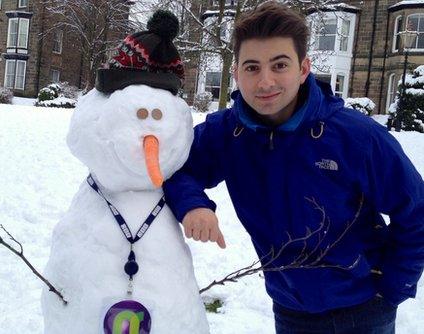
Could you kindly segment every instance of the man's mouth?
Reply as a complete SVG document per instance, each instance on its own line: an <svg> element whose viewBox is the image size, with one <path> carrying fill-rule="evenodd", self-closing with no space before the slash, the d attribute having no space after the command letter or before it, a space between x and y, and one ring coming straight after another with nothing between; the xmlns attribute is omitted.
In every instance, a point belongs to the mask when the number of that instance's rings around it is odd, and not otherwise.
<svg viewBox="0 0 424 334"><path fill-rule="evenodd" d="M268 101L266 100L271 100L279 95L282 92L275 92L277 93L266 94L258 95L255 97L261 100Z"/></svg>

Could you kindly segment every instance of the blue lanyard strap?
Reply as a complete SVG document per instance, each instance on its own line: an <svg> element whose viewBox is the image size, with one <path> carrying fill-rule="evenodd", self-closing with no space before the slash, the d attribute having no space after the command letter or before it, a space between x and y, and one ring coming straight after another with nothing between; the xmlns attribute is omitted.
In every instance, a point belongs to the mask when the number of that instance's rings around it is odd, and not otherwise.
<svg viewBox="0 0 424 334"><path fill-rule="evenodd" d="M90 174L87 178L88 183L106 202L110 210L127 240L132 244L136 242L141 239L148 229L156 217L160 212L163 208L165 204L165 199L163 195L162 197L146 219L141 226L134 237L133 236L126 222L122 216L116 208L107 200Z"/></svg>

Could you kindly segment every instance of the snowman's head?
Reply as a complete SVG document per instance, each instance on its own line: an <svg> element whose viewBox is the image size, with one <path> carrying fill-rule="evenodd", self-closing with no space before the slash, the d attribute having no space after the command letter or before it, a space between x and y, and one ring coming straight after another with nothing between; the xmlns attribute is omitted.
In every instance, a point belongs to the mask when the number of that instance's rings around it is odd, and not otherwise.
<svg viewBox="0 0 424 334"><path fill-rule="evenodd" d="M183 165L187 158L193 138L192 119L189 107L182 99L165 90L153 88L145 85L131 85L121 90L117 90L109 96L101 93L94 89L80 100L72 118L67 141L72 153L86 165L104 187L112 191L119 191L153 189L161 186L163 180L168 178Z"/></svg>

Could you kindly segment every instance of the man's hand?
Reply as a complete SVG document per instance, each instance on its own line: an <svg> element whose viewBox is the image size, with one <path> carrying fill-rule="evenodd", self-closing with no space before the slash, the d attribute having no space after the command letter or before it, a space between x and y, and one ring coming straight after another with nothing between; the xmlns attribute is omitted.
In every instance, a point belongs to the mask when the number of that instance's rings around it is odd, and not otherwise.
<svg viewBox="0 0 424 334"><path fill-rule="evenodd" d="M218 220L214 212L207 208L197 208L188 212L184 217L182 222L184 229L185 234L187 238L192 238L197 241L200 240L204 242L210 241L215 242L222 248L226 247L225 241L222 233L219 228L218 224Z"/></svg>

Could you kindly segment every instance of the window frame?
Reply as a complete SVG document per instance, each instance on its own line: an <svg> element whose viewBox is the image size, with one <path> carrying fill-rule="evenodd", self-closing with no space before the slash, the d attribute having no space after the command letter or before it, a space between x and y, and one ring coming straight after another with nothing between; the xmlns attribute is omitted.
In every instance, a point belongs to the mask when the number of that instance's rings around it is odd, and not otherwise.
<svg viewBox="0 0 424 334"><path fill-rule="evenodd" d="M313 50L319 52L333 52L346 55L352 53L352 42L355 33L354 30L355 16L349 14L344 12L328 12L323 19L324 24L318 31L319 26L316 22L315 25L313 21L314 16L310 16L311 18L310 22L311 28L312 33L311 40L313 44ZM323 36L334 36L334 44L332 49L319 49L320 42L320 38ZM326 23L330 21L335 21L336 29L334 34L321 34L321 29L325 29ZM345 21L348 28L344 34L343 28ZM345 40L346 50L342 50L343 40Z"/></svg>
<svg viewBox="0 0 424 334"><path fill-rule="evenodd" d="M418 29L418 35L415 42L415 47L408 48L408 52L422 52L424 51L424 47L420 48L416 47L418 46L419 37L420 35L424 35L424 30L420 32ZM405 22L405 26L408 26L408 24L410 17L418 16L418 20L417 27L419 29L421 20L424 20L424 12L422 13L417 13L411 14L407 16Z"/></svg>
<svg viewBox="0 0 424 334"><path fill-rule="evenodd" d="M338 72L335 76L334 91L334 95L339 97L343 98L345 97L345 93L346 81L347 75L344 73ZM337 81L339 77L342 77L343 79L342 85L342 89L336 90L337 88Z"/></svg>
<svg viewBox="0 0 424 334"><path fill-rule="evenodd" d="M52 83L56 83L60 82L61 71L56 69L51 69L51 79ZM58 73L58 77L56 81L55 82L53 73Z"/></svg>
<svg viewBox="0 0 424 334"><path fill-rule="evenodd" d="M10 89L19 90L25 90L26 77L26 73L27 61L23 60L15 59L7 59L6 62L5 66L4 87L6 87ZM17 86L18 79L18 68L19 64L23 64L22 86ZM12 62L14 64L14 68L12 76L13 76L13 80L12 85L8 85L7 80L11 75L8 72L9 67Z"/></svg>
<svg viewBox="0 0 424 334"><path fill-rule="evenodd" d="M396 86L395 73L391 73L389 76L388 83L388 85L386 97L386 112L388 112L390 106L394 101L394 99L396 95Z"/></svg>
<svg viewBox="0 0 424 334"><path fill-rule="evenodd" d="M399 52L399 48L396 48L397 44L400 45L400 38L399 34L402 28L403 24L403 15L400 15L395 18L395 23L393 32L392 45L392 52L394 53ZM400 20L400 25L399 23ZM398 42L399 39L399 44Z"/></svg>
<svg viewBox="0 0 424 334"><path fill-rule="evenodd" d="M24 50L28 50L29 38L29 31L30 19L26 18L19 17L15 18L9 18L8 22L7 41L6 45L6 49ZM12 22L17 22L16 36L15 41L16 39L16 44L14 45L11 44L11 28ZM27 25L26 30L24 34L21 34L21 22L24 22L22 21L27 22ZM21 40L21 36L24 35L26 39L25 44L24 46L20 46Z"/></svg>
<svg viewBox="0 0 424 334"><path fill-rule="evenodd" d="M28 7L28 0L18 0L18 8L23 8ZM22 2L25 2L25 4L22 4Z"/></svg>
<svg viewBox="0 0 424 334"><path fill-rule="evenodd" d="M63 30L59 29L57 29L54 34L53 43L52 52L56 54L62 54L63 46ZM59 46L59 50L55 50L55 43L58 42ZM58 33L60 33L60 38L58 41L56 40L57 34Z"/></svg>

